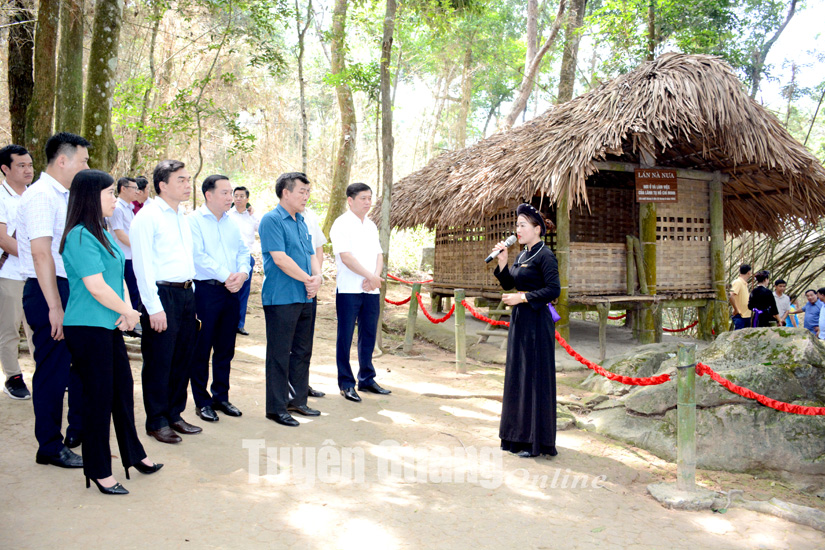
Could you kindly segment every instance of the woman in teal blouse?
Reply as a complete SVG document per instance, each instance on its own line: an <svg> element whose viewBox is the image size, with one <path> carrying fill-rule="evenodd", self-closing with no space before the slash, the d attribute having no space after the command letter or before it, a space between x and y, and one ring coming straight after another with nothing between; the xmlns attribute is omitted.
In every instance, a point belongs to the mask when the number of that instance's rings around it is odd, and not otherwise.
<svg viewBox="0 0 825 550"><path fill-rule="evenodd" d="M125 257L104 227L104 218L113 215L116 202L112 177L98 170L83 170L74 177L68 204L66 227L60 247L70 288L70 294L63 321L65 338L72 356L72 363L83 381L82 408L83 422L82 451L87 489L92 479L103 494L128 494L127 490L111 476L110 423L114 423L121 459L129 479L129 466L145 474L153 473L163 467L148 460L135 430L132 374L122 332L133 329L141 315L132 308L124 282Z"/></svg>

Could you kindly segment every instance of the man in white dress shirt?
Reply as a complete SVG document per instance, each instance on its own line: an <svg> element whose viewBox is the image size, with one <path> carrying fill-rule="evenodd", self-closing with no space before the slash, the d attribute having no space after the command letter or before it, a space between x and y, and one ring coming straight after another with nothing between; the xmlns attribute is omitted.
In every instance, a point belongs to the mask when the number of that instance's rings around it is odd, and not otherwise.
<svg viewBox="0 0 825 550"><path fill-rule="evenodd" d="M246 247L250 253L250 276L243 285L238 294L239 300L239 319L237 333L246 336L250 334L244 329L251 286L251 273L255 263L254 258L251 253L255 247L256 237L260 222L260 218L254 213L249 205L249 189L239 186L233 190L233 199L234 205L229 211L230 218L235 221L239 228Z"/></svg>
<svg viewBox="0 0 825 550"><path fill-rule="evenodd" d="M78 376L71 368L70 352L63 338L63 317L69 294L69 287L63 262L59 249L65 227L69 192L74 176L83 169L88 169L88 141L74 134L60 133L49 138L45 147L47 167L38 180L25 191L19 205L17 216L17 231L18 251L22 277L26 278L22 299L25 315L33 333L35 371L32 381L32 398L35 417L35 433L39 446L36 458L37 463L69 468L82 468L82 458L70 450L82 443L81 406L82 387ZM68 422L65 443L61 435L64 395L68 386Z"/></svg>
<svg viewBox="0 0 825 550"><path fill-rule="evenodd" d="M350 352L356 323L358 327L357 351L359 363L357 382L359 390L384 395L391 393L374 382L376 374L372 359L377 335L380 307L380 287L383 281L380 276L383 268L383 252L380 245L377 227L367 216L371 207L372 193L370 187L363 183L353 183L347 187L346 192L349 210L334 221L330 231L337 267L336 307L338 322L336 357L338 372L338 382L341 393L347 400L358 402L362 401L355 389L356 382L350 364Z"/></svg>
<svg viewBox="0 0 825 550"><path fill-rule="evenodd" d="M135 215L133 201L137 200L139 189L135 178L121 177L117 183L117 191L118 197L115 210L110 220L110 229L126 260L125 265L124 277L133 309L140 312L140 298L133 267L131 244L129 237L129 231ZM128 331L127 334L138 337L140 333L136 326L136 330Z"/></svg>
<svg viewBox="0 0 825 550"><path fill-rule="evenodd" d="M239 312L238 292L248 279L251 271L250 255L237 224L226 214L233 202L232 188L227 176L216 174L205 178L201 187L206 203L189 217L192 233L196 274L195 281L195 298L197 315L202 324L197 337L192 366L191 387L198 417L212 423L219 420L216 409L233 418L241 416L242 412L229 401L230 375L231 362L234 356ZM207 390L210 354L212 358L212 376L211 393Z"/></svg>
<svg viewBox="0 0 825 550"><path fill-rule="evenodd" d="M33 347L31 340L31 330L25 319L22 306L22 297L25 280L20 273L16 235L16 218L18 205L26 188L32 181L34 175L32 159L25 147L17 145L9 145L0 149L0 168L5 178L0 187L0 364L5 375L4 392L13 399L20 400L30 399L31 395L24 380L18 359L19 330L22 322L31 353Z"/></svg>
<svg viewBox="0 0 825 550"><path fill-rule="evenodd" d="M194 293L192 287L195 272L191 228L179 206L190 197L190 177L183 162L175 160L163 160L155 167L152 181L158 198L144 206L132 222L129 236L132 250L134 268L143 307L141 321L143 332L141 344L143 359L142 380L147 434L164 443L177 443L182 440L175 432L186 434L198 434L203 430L184 421L180 414L185 410L193 350L196 341L197 327Z"/></svg>

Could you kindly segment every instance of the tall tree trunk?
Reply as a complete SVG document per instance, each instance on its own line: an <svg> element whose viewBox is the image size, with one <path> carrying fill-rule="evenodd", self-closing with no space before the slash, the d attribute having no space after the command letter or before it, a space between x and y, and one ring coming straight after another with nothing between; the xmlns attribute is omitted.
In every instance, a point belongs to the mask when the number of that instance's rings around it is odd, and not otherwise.
<svg viewBox="0 0 825 550"><path fill-rule="evenodd" d="M648 9L648 14L647 45L646 61L652 61L655 59L655 42L656 44L655 28L656 0L649 0Z"/></svg>
<svg viewBox="0 0 825 550"><path fill-rule="evenodd" d="M56 97L55 112L55 128L57 132L65 131L77 134L81 132L83 117L83 39L84 35L83 18L84 0L62 0L60 10L60 40L58 56Z"/></svg>
<svg viewBox="0 0 825 550"><path fill-rule="evenodd" d="M305 84L303 66L305 47L304 41L311 19L313 13L312 8L312 0L309 0L307 5L306 18L302 28L300 17L300 12L298 0L295 0L296 20L296 28L298 35L298 58L297 56L300 98L301 124L301 146L302 172L307 173L308 155L308 118L306 109L305 90Z"/></svg>
<svg viewBox="0 0 825 550"><path fill-rule="evenodd" d="M34 81L36 85L26 113L25 145L30 152L34 162L35 175L45 167L45 143L52 133L54 108L56 71L55 67L59 16L59 0L40 0L35 38L34 69Z"/></svg>
<svg viewBox="0 0 825 550"><path fill-rule="evenodd" d="M390 215L391 200L394 176L393 171L394 140L392 122L392 112L394 95L391 91L390 63L391 59L394 29L397 10L397 0L386 0L386 9L383 28L382 51L380 69L380 82L382 125L382 137L383 167L382 178L383 182L379 236L381 248L384 254L384 264L382 275L385 281L381 288L380 311L379 319L383 320L383 315L387 286L386 282L388 274L390 238L391 234ZM379 325L378 338L378 346L382 346L382 331Z"/></svg>
<svg viewBox="0 0 825 550"><path fill-rule="evenodd" d="M797 0L791 0L785 20L770 39L752 52L752 63L747 69L751 82L750 98L755 98L757 91L758 93L765 61L770 50L790 21L794 14Z"/></svg>
<svg viewBox="0 0 825 550"><path fill-rule="evenodd" d="M547 51L553 46L562 22L562 17L564 13L566 5L566 0L561 0L557 14L550 31L548 38L525 67L523 79L510 113L502 122L501 129L508 129L512 127L518 116L526 107L534 86L535 78L542 60ZM528 44L532 41L528 35ZM528 20L528 29L530 24Z"/></svg>
<svg viewBox="0 0 825 550"><path fill-rule="evenodd" d="M586 0L572 0L567 16L567 22L565 30L565 42L560 73L557 103L562 103L572 100L574 93L575 77L580 40L581 36L579 30L583 24L584 15L586 6Z"/></svg>
<svg viewBox="0 0 825 550"><path fill-rule="evenodd" d="M143 96L141 108L140 123L136 131L131 153L128 173L131 175L136 175L140 162L140 149L142 144L143 130L146 126L148 119L148 113L155 84L156 77L155 56L159 27L163 17L161 9L161 2L153 2L152 25L150 39L150 46L148 55L149 67L149 80Z"/></svg>
<svg viewBox="0 0 825 550"><path fill-rule="evenodd" d="M10 18L12 25L9 29L8 60L8 74L9 106L12 142L23 145L26 141L26 111L32 98L33 88L33 62L35 26L33 14L28 10L22 0L14 0L11 7L15 10Z"/></svg>
<svg viewBox="0 0 825 550"><path fill-rule="evenodd" d="M456 149L461 149L466 146L467 130L468 120L472 95L473 77L472 62L473 64L472 45L472 38L470 38L466 46L464 58L464 62L462 78L462 92L459 111L457 132L456 133Z"/></svg>
<svg viewBox="0 0 825 550"><path fill-rule="evenodd" d="M119 37L122 19L122 0L96 0L92 39L87 70L86 99L83 121L83 135L93 143L90 153L89 165L93 168L109 172L116 162L118 153L111 127L111 113L118 61Z"/></svg>
<svg viewBox="0 0 825 550"><path fill-rule="evenodd" d="M335 219L344 213L346 204L345 191L348 185L355 152L357 129L355 108L351 88L344 82L340 81L335 87L339 106L341 121L341 137L333 172L328 211L323 227L323 231L327 237ZM335 0L330 46L331 54L331 71L333 75L342 75L346 69L345 55L346 51L345 41L346 37L346 32L345 28L348 0Z"/></svg>

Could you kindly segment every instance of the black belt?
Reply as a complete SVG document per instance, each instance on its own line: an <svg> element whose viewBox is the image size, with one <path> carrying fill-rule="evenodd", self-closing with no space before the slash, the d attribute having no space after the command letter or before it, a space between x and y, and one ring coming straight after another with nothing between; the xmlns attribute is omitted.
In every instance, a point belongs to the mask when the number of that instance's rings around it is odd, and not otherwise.
<svg viewBox="0 0 825 550"><path fill-rule="evenodd" d="M157 281L156 284L162 286L167 286L171 287L188 289L192 287L193 282L192 280L188 280L184 282L181 282Z"/></svg>
<svg viewBox="0 0 825 550"><path fill-rule="evenodd" d="M222 282L218 280L213 279L209 279L207 280L196 280L195 282L196 284L200 284L202 283L211 285L216 286L225 286L225 283Z"/></svg>

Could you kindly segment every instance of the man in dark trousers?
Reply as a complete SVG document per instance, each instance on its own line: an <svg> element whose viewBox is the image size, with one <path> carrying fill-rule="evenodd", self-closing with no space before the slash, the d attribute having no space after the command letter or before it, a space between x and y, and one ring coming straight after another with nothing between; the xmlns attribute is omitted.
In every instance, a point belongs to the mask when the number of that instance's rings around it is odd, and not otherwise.
<svg viewBox="0 0 825 550"><path fill-rule="evenodd" d="M192 357L197 334L197 324L194 293L192 287L195 274L191 228L179 207L190 197L190 177L183 162L175 160L163 160L155 167L152 181L158 198L142 208L131 224L129 235L132 249L134 271L141 296L143 337L141 343L143 358L142 380L147 434L164 443L177 443L182 440L175 432L186 434L198 434L203 430L183 420L181 416L186 404Z"/></svg>
<svg viewBox="0 0 825 550"><path fill-rule="evenodd" d="M38 180L24 192L17 213L17 236L21 275L26 279L22 299L24 312L33 332L35 371L32 382L32 396L35 418L35 433L39 446L35 461L40 464L50 464L66 468L82 468L82 458L69 449L80 445L82 436L80 405L82 389L79 377L70 369L71 357L63 336L63 317L69 294L69 287L59 247L65 227L69 192L74 176L83 169L88 169L88 141L74 134L60 133L49 138L45 148L47 167ZM65 442L61 434L64 395L67 386L69 390L68 424Z"/></svg>
<svg viewBox="0 0 825 550"><path fill-rule="evenodd" d="M359 390L384 395L392 393L375 383L376 372L372 360L377 335L380 307L380 286L383 281L380 277L383 267L383 256L377 227L367 216L371 207L372 193L370 187L363 183L353 183L346 188L348 211L335 220L330 231L337 267L336 308L338 323L336 354L339 387L342 395L348 400L355 402L362 401L355 388L357 380L353 375L350 363L350 354L355 327L358 326L358 338L357 349L359 364L357 383Z"/></svg>
<svg viewBox="0 0 825 550"><path fill-rule="evenodd" d="M294 172L281 175L276 182L276 193L281 202L276 208L263 216L259 228L263 256L265 277L262 289L262 301L265 313L267 342L266 359L266 417L280 424L295 427L300 425L288 412L296 412L305 416L319 416L321 412L307 407L309 366L312 350L312 302L320 287L322 279L309 232L302 213L309 197L310 183L305 174Z"/></svg>
<svg viewBox="0 0 825 550"><path fill-rule="evenodd" d="M216 409L229 416L239 417L243 413L228 401L230 365L234 355L236 336L240 313L239 292L249 278L251 270L250 255L237 224L228 214L233 200L232 188L227 176L212 175L203 180L202 189L206 203L188 218L192 232L195 267L195 298L197 315L202 324L197 338L192 367L191 386L198 416L205 421L214 422L219 420ZM212 377L211 394L207 391L210 353L212 357Z"/></svg>

